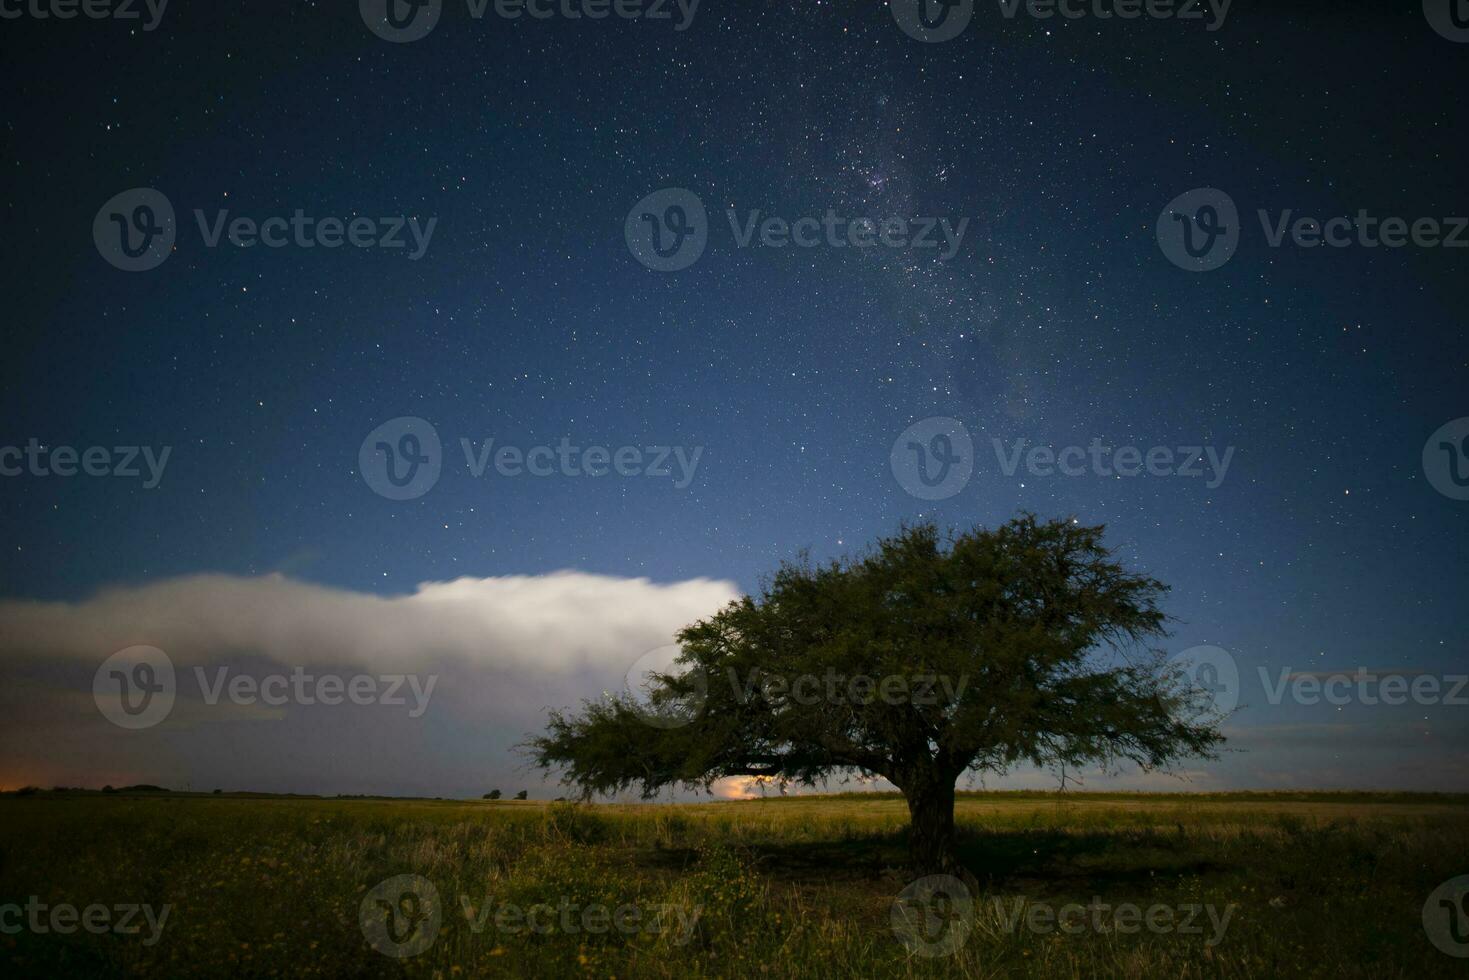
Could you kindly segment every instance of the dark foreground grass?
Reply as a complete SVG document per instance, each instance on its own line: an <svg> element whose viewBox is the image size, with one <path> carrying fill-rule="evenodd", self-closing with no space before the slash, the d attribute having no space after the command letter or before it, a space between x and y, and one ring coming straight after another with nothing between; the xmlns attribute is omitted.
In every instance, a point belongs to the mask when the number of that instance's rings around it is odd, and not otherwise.
<svg viewBox="0 0 1469 980"><path fill-rule="evenodd" d="M905 809L900 798L851 795L699 805L585 807L562 804L41 794L0 799L0 903L90 906L146 905L169 916L156 931L139 915L136 933L57 932L0 910L0 962L8 976L585 976L608 977L765 976L1167 977L1464 977L1469 966L1432 946L1420 919L1427 896L1443 881L1469 872L1469 798L1402 794L1301 794L1177 795L997 793L966 795L959 804L963 858L980 883L970 909L931 904L926 948L902 943L891 926L894 900L910 881L903 869ZM418 875L437 891L437 904L398 905L391 922L372 889L399 875ZM435 913L440 924L421 953L401 959L378 951L402 952L430 932L433 918L409 919Z"/></svg>

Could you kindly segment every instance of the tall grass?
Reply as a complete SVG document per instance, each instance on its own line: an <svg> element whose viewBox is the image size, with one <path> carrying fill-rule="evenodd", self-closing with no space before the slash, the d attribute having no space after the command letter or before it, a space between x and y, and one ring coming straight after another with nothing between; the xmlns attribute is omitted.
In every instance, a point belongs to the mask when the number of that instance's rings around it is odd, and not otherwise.
<svg viewBox="0 0 1469 980"><path fill-rule="evenodd" d="M940 959L913 954L892 931L893 900L910 880L903 868L906 810L899 798L852 795L703 805L606 806L208 797L38 796L0 798L0 902L171 906L161 940L149 947L130 935L22 931L0 935L0 957L11 976L571 976L1212 977L1418 977L1463 975L1464 964L1432 947L1419 920L1424 901L1439 882L1469 872L1469 808L1461 798L1304 794L1220 796L966 794L958 804L962 856L980 883L961 947ZM441 899L442 925L431 947L409 959L391 959L367 944L358 908L378 882L404 873L431 880ZM1105 917L1076 932L1012 926L1006 910L1038 903L1087 907L1121 904L1234 907L1223 936L1119 931ZM655 929L529 933L497 928L489 908L636 908ZM682 931L676 910L695 910L698 922Z"/></svg>

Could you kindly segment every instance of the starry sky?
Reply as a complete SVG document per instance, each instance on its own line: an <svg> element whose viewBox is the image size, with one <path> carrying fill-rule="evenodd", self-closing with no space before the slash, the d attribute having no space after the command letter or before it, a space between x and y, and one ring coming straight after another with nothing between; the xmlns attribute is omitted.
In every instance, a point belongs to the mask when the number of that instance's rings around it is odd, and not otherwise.
<svg viewBox="0 0 1469 980"><path fill-rule="evenodd" d="M1469 411L1464 250L1269 247L1254 213L1465 216L1463 100L1469 49L1435 34L1417 3L1236 3L1220 31L1196 22L1008 19L983 1L960 38L923 44L901 32L885 4L705 0L685 31L668 22L474 19L452 1L430 36L398 45L374 36L353 4L173 2L155 31L119 21L4 21L5 327L0 444L171 446L162 482L24 474L0 479L7 559L0 570L0 653L13 680L0 784L124 779L270 789L461 794L520 778L505 748L550 708L593 694L621 669L522 682L523 716L476 709L466 680L395 765L365 766L367 722L344 734L322 711L284 720L289 738L230 722L125 737L49 708L116 647L58 668L13 622L39 602L84 616L98 595L214 574L238 585L269 577L359 598L412 596L425 583L577 575L746 589L801 548L822 559L854 550L910 519L993 525L1022 510L1104 524L1122 557L1172 585L1170 653L1209 643L1230 651L1245 677L1229 757L1189 769L1201 788L1343 786L1469 789L1464 707L1264 704L1256 670L1469 672L1469 504L1434 491L1420 460L1425 439ZM205 248L193 210L235 215L406 216L438 222L422 258L381 248ZM738 247L724 212L969 219L953 258L907 249ZM990 443L1024 438L1037 445L1233 446L1227 479L1002 474ZM703 447L694 478L472 475L459 441L576 445ZM1197 186L1225 189L1243 216L1239 252L1218 271L1184 272L1160 251L1154 225L1168 201ZM89 232L104 201L139 186L159 189L178 211L178 245L158 269L129 274L101 258ZM623 238L630 207L670 186L692 190L708 210L709 243L697 263L672 273L645 269ZM386 420L427 419L443 441L443 474L427 494L399 502L374 493L358 468L363 439ZM905 491L889 463L896 438L931 417L957 418L975 439L974 477L955 495L931 502ZM152 643L125 615L107 642Z"/></svg>

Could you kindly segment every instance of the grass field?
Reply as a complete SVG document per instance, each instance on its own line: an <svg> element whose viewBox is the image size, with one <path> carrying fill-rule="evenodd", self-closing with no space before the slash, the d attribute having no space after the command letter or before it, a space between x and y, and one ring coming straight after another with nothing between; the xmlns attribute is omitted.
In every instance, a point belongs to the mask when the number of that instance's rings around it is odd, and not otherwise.
<svg viewBox="0 0 1469 980"><path fill-rule="evenodd" d="M1431 944L1421 914L1436 886L1469 870L1469 797L1395 794L1168 795L1003 793L964 794L958 805L963 858L980 884L970 909L937 903L918 938L894 931L894 902L911 880L903 869L905 808L899 797L847 795L691 805L595 806L538 803L43 793L0 798L0 901L21 907L0 917L0 959L8 976L685 976L1248 977L1463 977L1469 966Z"/></svg>

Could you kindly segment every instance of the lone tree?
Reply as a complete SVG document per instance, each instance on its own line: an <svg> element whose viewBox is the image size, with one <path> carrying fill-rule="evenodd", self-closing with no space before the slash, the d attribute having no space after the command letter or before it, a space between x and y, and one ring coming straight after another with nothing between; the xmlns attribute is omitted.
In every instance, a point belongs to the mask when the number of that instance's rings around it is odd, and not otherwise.
<svg viewBox="0 0 1469 980"><path fill-rule="evenodd" d="M835 773L883 777L903 792L910 814L910 858L916 872L965 874L954 851L955 783L966 772L1003 772L1022 762L1053 769L1130 761L1150 771L1189 757L1213 758L1222 739L1204 693L1188 685L1148 643L1166 635L1161 581L1125 569L1102 543L1103 529L1023 515L1002 526L943 536L932 523L906 527L865 555L819 566L803 561L784 563L756 597L745 596L678 634L680 654L668 672L651 674L644 699L628 693L585 702L579 714L551 713L546 732L526 743L536 765L589 796L639 787L646 798L667 786L706 787L718 778L740 776L811 785Z"/></svg>

